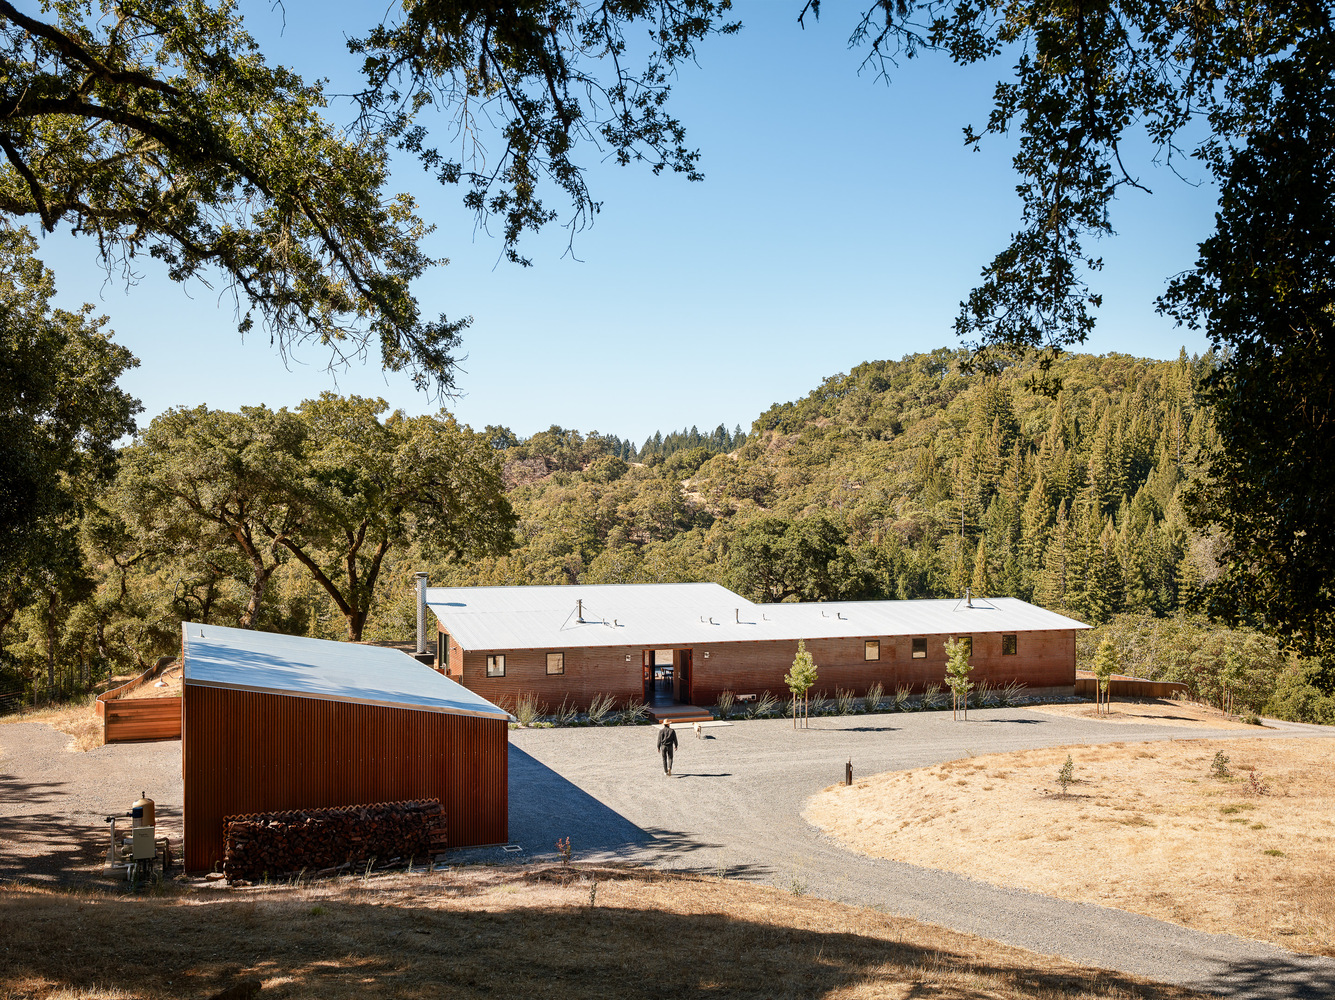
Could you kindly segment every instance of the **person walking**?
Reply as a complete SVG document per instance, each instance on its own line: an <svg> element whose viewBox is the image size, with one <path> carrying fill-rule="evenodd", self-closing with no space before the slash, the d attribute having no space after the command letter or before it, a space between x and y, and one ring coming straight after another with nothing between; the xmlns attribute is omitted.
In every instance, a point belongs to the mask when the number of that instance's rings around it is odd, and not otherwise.
<svg viewBox="0 0 1335 1000"><path fill-rule="evenodd" d="M676 732L672 729L669 721L665 720L662 727L659 731L657 739L657 746L662 756L664 770L666 775L671 777L674 751L678 744L678 738Z"/></svg>

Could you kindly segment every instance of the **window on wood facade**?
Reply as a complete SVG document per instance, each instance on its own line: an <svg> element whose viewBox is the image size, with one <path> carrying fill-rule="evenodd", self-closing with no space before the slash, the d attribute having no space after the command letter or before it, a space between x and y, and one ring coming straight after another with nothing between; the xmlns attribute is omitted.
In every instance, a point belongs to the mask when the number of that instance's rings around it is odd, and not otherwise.
<svg viewBox="0 0 1335 1000"><path fill-rule="evenodd" d="M880 645L879 640L866 640L864 644L864 659L868 661L880 660Z"/></svg>
<svg viewBox="0 0 1335 1000"><path fill-rule="evenodd" d="M1017 651L1017 635L1002 635L1002 655L1016 655Z"/></svg>
<svg viewBox="0 0 1335 1000"><path fill-rule="evenodd" d="M927 641L925 637L912 638L912 650L911 654L912 658L926 658L927 654Z"/></svg>
<svg viewBox="0 0 1335 1000"><path fill-rule="evenodd" d="M506 658L504 654L496 654L486 656L486 677L504 677L506 672Z"/></svg>
<svg viewBox="0 0 1335 1000"><path fill-rule="evenodd" d="M549 675L559 675L564 673L564 652L553 652L546 655L546 673Z"/></svg>
<svg viewBox="0 0 1335 1000"><path fill-rule="evenodd" d="M956 636L956 643L963 646L966 658L971 658L973 652L971 636Z"/></svg>

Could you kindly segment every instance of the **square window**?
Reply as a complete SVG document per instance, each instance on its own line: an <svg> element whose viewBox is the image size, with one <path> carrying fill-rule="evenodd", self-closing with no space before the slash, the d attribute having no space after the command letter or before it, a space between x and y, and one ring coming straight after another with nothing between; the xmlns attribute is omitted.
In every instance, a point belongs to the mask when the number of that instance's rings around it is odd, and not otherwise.
<svg viewBox="0 0 1335 1000"><path fill-rule="evenodd" d="M864 644L864 659L868 661L880 660L880 645L879 640L867 640Z"/></svg>
<svg viewBox="0 0 1335 1000"><path fill-rule="evenodd" d="M925 637L912 638L912 658L926 658L927 654L927 641Z"/></svg>
<svg viewBox="0 0 1335 1000"><path fill-rule="evenodd" d="M1002 635L1002 655L1016 655L1017 651L1017 635Z"/></svg>
<svg viewBox="0 0 1335 1000"><path fill-rule="evenodd" d="M564 652L555 652L546 654L546 673L549 675L558 675L564 673Z"/></svg>
<svg viewBox="0 0 1335 1000"><path fill-rule="evenodd" d="M505 657L504 653L503 654L488 655L486 659L486 677L504 677L506 672Z"/></svg>
<svg viewBox="0 0 1335 1000"><path fill-rule="evenodd" d="M972 647L972 636L956 636L956 642L964 647L966 658L971 658L973 650Z"/></svg>

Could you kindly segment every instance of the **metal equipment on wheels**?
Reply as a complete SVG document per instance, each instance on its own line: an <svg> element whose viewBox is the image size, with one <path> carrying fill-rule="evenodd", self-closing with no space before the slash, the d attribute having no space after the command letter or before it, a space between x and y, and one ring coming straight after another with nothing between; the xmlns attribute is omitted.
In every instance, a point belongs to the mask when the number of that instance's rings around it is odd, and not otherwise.
<svg viewBox="0 0 1335 1000"><path fill-rule="evenodd" d="M156 837L155 803L141 791L141 798L134 802L130 810L123 814L104 817L110 825L110 841L106 859L106 869L110 871L125 869L127 880L136 881L150 876L155 862L159 861L163 875L169 873L172 863L172 856L168 837ZM131 819L129 835L117 839L117 821L126 817Z"/></svg>

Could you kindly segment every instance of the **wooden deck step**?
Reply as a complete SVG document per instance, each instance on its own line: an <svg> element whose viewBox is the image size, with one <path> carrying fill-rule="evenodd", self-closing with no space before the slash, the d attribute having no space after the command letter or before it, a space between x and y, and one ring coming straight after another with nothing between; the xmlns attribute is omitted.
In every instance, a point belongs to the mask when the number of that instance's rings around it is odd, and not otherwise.
<svg viewBox="0 0 1335 1000"><path fill-rule="evenodd" d="M677 704L673 706L649 707L649 715L655 722L660 723L667 721L673 724L685 724L712 721L713 717L712 713L705 709L694 706Z"/></svg>

